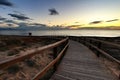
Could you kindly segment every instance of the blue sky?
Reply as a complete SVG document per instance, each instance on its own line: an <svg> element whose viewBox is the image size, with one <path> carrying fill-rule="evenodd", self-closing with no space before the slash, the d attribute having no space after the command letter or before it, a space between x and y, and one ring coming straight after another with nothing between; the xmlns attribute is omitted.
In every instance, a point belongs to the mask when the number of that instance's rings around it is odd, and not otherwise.
<svg viewBox="0 0 120 80"><path fill-rule="evenodd" d="M79 25L90 26L89 23L93 21L105 21L115 19L119 19L120 17L120 0L7 0L13 4L13 6L12 7L4 6L0 5L0 12L1 12L0 16L10 19L14 19L12 17L7 14L11 13L15 13L12 11L17 11L21 13L25 14L25 16L29 17L33 20L29 21L32 22L40 23L49 25ZM48 9L52 9L50 8L55 8L59 13L59 15L49 15L49 13ZM115 23L109 23L111 25L115 24L116 25L120 25L120 24L117 23L118 21ZM108 23L104 23L105 24L96 25L95 26L108 25ZM75 24L75 22L79 22L77 23Z"/></svg>

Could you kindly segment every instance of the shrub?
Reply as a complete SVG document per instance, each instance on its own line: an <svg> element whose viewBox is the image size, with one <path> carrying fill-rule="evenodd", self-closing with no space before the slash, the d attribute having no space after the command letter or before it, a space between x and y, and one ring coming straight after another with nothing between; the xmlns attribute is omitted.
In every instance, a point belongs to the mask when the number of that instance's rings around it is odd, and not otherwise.
<svg viewBox="0 0 120 80"><path fill-rule="evenodd" d="M12 66L8 68L7 69L8 73L13 74L17 73L20 69L20 68L17 64Z"/></svg>
<svg viewBox="0 0 120 80"><path fill-rule="evenodd" d="M27 59L26 61L25 59L25 64L26 62L27 66L32 67L35 65L35 62L29 59Z"/></svg>
<svg viewBox="0 0 120 80"><path fill-rule="evenodd" d="M7 40L3 41L8 45L11 45L15 44L16 45L20 45L21 43L21 41L19 40L13 39L9 39L11 40Z"/></svg>
<svg viewBox="0 0 120 80"><path fill-rule="evenodd" d="M18 54L19 52L20 51L16 49L11 51L8 53L8 56L12 56Z"/></svg>
<svg viewBox="0 0 120 80"><path fill-rule="evenodd" d="M0 47L0 51L4 51L8 50L8 47Z"/></svg>

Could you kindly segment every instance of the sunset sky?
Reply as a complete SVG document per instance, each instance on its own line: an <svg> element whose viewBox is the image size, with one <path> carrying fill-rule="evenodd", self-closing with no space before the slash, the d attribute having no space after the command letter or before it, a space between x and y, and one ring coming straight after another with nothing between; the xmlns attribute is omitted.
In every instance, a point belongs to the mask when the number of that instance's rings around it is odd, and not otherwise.
<svg viewBox="0 0 120 80"><path fill-rule="evenodd" d="M65 26L73 28L88 27L101 27L116 26L120 26L120 0L0 0L0 26L4 26L9 24L11 27L11 22L13 27L18 25L18 23L33 23L50 25L50 26L54 25L58 25ZM53 11L53 15L52 13Z"/></svg>

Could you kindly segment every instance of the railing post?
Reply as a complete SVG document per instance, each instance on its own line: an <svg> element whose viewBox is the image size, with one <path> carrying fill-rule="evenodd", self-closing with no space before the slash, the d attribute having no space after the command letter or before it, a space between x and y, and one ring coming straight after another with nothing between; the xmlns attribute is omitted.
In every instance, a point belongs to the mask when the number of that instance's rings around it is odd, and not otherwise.
<svg viewBox="0 0 120 80"><path fill-rule="evenodd" d="M92 44L92 40L90 38L89 43ZM89 45L89 48L92 49L91 45Z"/></svg>
<svg viewBox="0 0 120 80"><path fill-rule="evenodd" d="M98 43L97 47L100 49L101 49L101 44L103 43L99 42ZM97 57L100 57L100 52L97 51Z"/></svg>
<svg viewBox="0 0 120 80"><path fill-rule="evenodd" d="M83 41L83 43L86 44L86 38L84 36Z"/></svg>
<svg viewBox="0 0 120 80"><path fill-rule="evenodd" d="M100 53L97 51L96 55L98 56L96 57L100 57Z"/></svg>
<svg viewBox="0 0 120 80"><path fill-rule="evenodd" d="M82 36L81 41L84 45L84 38Z"/></svg>
<svg viewBox="0 0 120 80"><path fill-rule="evenodd" d="M89 42L92 44L92 40L90 38Z"/></svg>
<svg viewBox="0 0 120 80"><path fill-rule="evenodd" d="M79 38L77 36L77 42L79 42Z"/></svg>
<svg viewBox="0 0 120 80"><path fill-rule="evenodd" d="M98 43L98 48L101 48L101 44L103 43L99 42Z"/></svg>
<svg viewBox="0 0 120 80"><path fill-rule="evenodd" d="M69 37L66 42L66 46L67 45L69 41Z"/></svg>
<svg viewBox="0 0 120 80"><path fill-rule="evenodd" d="M53 47L53 59L55 59L56 58L58 53L57 48L56 46L54 49ZM57 67L57 62L54 66L54 71L56 71Z"/></svg>
<svg viewBox="0 0 120 80"><path fill-rule="evenodd" d="M67 41L66 39L64 47L68 44L69 40L69 38L67 38ZM67 47L68 49L68 46ZM66 50L65 49L65 51L66 51Z"/></svg>
<svg viewBox="0 0 120 80"><path fill-rule="evenodd" d="M57 56L57 47L53 48L53 54L54 60Z"/></svg>
<svg viewBox="0 0 120 80"><path fill-rule="evenodd" d="M79 42L82 42L79 40L81 40L80 36L78 39Z"/></svg>
<svg viewBox="0 0 120 80"><path fill-rule="evenodd" d="M118 77L120 80L120 73Z"/></svg>

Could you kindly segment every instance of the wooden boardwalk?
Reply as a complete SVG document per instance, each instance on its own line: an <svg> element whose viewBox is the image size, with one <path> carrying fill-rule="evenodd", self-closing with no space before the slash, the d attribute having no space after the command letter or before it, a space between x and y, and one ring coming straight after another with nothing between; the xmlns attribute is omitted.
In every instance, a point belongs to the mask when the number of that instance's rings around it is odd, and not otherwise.
<svg viewBox="0 0 120 80"><path fill-rule="evenodd" d="M66 53L59 66L57 70L53 75L50 80L118 80L116 76L115 76L111 73L110 72L104 65L104 64L101 63L99 59L97 59L97 58L94 54L93 52L83 45L77 42L73 41L70 40L69 42L70 44L68 49Z"/></svg>

